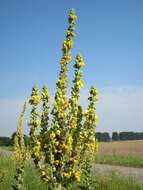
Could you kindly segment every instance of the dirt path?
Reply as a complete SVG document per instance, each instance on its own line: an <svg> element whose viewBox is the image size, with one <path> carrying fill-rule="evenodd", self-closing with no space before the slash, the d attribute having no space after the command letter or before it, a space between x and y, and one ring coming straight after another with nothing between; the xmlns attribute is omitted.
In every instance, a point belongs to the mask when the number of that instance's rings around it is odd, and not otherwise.
<svg viewBox="0 0 143 190"><path fill-rule="evenodd" d="M103 174L103 173L106 174L110 173L115 172L117 173L125 176L134 178L136 180L143 182L143 168L136 168L121 166L116 166L101 164L96 164L93 168L94 171L98 173Z"/></svg>

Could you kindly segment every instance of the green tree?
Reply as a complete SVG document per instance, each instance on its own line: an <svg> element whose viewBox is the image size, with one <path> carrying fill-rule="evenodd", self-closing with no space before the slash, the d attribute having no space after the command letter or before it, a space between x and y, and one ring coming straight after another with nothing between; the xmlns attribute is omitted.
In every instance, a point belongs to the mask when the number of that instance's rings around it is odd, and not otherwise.
<svg viewBox="0 0 143 190"><path fill-rule="evenodd" d="M118 132L113 132L112 135L112 141L119 141L120 140Z"/></svg>

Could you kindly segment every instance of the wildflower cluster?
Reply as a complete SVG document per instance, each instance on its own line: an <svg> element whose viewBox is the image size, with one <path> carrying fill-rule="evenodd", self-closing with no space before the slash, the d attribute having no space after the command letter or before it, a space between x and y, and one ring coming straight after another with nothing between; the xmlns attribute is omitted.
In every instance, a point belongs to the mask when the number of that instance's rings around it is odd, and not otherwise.
<svg viewBox="0 0 143 190"><path fill-rule="evenodd" d="M73 85L71 89L71 94L68 99L67 93L68 65L72 61L71 50L73 46L73 40L75 36L75 25L76 17L73 9L71 9L69 15L69 26L66 33L66 38L63 43L62 48L62 57L60 61L60 69L59 78L56 84L56 91L53 103L50 103L50 95L47 86L44 86L40 94L37 87L33 85L31 96L29 102L32 108L30 115L30 124L29 122L30 130L29 134L30 138L30 152L34 162L40 173L41 177L47 184L49 190L65 189L69 189L72 183L80 183L83 172L82 170L84 161L86 158L87 154L90 154L90 158L92 158L92 156L97 149L97 145L95 137L96 124L97 118L96 114L96 110L97 92L95 87L91 87L90 92L89 99L89 104L86 111L83 111L83 109L79 102L81 88L82 88L84 84L82 79L83 73L82 69L85 65L83 58L81 54L77 54L75 59L74 70L74 76ZM91 165L92 159L89 159L87 164Z"/></svg>
<svg viewBox="0 0 143 190"><path fill-rule="evenodd" d="M29 134L30 136L31 153L31 155L34 160L34 164L35 162L36 167L38 167L39 161L40 161L42 157L41 153L41 149L40 138L38 132L38 128L40 125L40 116L37 111L38 107L37 107L40 101L40 97L39 95L38 88L35 86L33 86L30 100L29 99L29 104L32 105L32 108L30 116L30 124L29 122L30 130Z"/></svg>
<svg viewBox="0 0 143 190"><path fill-rule="evenodd" d="M47 85L46 87L45 85L42 90L41 99L42 103L42 107L41 122L41 130L40 134L41 134L40 138L42 150L44 150L45 155L46 154L46 150L47 150L46 144L48 144L48 140L47 133L50 128L49 123L49 113L50 105L49 107L50 95L48 89Z"/></svg>

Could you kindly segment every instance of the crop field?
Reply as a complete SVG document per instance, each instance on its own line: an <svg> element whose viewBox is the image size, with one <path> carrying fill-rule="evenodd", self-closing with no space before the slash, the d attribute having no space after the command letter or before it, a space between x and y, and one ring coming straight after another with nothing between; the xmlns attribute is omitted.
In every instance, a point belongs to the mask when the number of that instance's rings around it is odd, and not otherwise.
<svg viewBox="0 0 143 190"><path fill-rule="evenodd" d="M99 143L99 148L98 153L96 156L96 161L99 163L108 164L119 165L135 167L142 167L143 169L143 140L139 140L137 141L126 141L112 142L102 143L104 142Z"/></svg>
<svg viewBox="0 0 143 190"><path fill-rule="evenodd" d="M105 143L103 142L99 143L99 154L111 154L126 155L126 156L130 155L141 158L143 157L143 140L139 140L135 141L123 141L111 142Z"/></svg>

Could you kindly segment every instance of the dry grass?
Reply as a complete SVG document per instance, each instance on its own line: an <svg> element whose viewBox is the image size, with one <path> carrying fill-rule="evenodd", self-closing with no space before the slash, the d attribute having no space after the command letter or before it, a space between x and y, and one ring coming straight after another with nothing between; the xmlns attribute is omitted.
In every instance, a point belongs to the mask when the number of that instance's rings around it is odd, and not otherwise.
<svg viewBox="0 0 143 190"><path fill-rule="evenodd" d="M100 142L99 145L99 155L114 155L112 154L127 156L131 156L141 158L143 158L143 140L139 140L137 141L123 141L111 142L103 143L105 142Z"/></svg>
<svg viewBox="0 0 143 190"><path fill-rule="evenodd" d="M96 163L104 164L117 165L133 167L138 167L143 168L143 140L139 140L141 141L123 141L115 142L99 143L99 150L97 154L95 155L95 159Z"/></svg>

